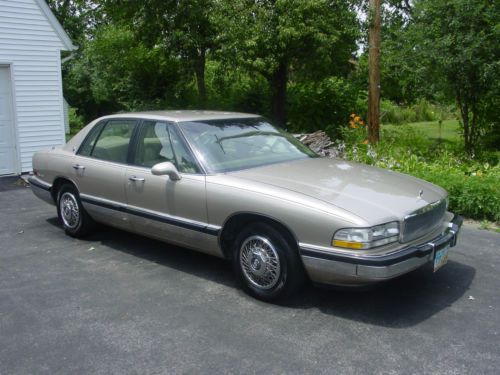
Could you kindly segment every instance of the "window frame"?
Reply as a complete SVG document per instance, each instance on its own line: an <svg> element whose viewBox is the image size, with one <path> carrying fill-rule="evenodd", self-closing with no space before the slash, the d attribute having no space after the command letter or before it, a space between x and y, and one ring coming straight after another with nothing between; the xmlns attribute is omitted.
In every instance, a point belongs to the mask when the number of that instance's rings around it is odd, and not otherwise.
<svg viewBox="0 0 500 375"><path fill-rule="evenodd" d="M174 147L172 145L172 151L174 155L175 162L173 163L181 175L206 175L205 170L194 153L188 142L186 140L182 132L178 127L176 122L171 121L164 119L160 119L142 118L137 126L133 136L133 145L131 140L132 149L130 150L130 158L128 161L129 165L135 168L139 168L151 170L151 168L136 164L135 160L139 146L140 137L148 121L154 123L160 122L165 123L169 132L169 138L171 130L173 129L188 153L194 161L197 171L193 173L183 172L179 170L179 166L177 164L177 159Z"/></svg>
<svg viewBox="0 0 500 375"><path fill-rule="evenodd" d="M134 118L121 117L119 118L112 118L104 119L93 126L93 127L88 133L85 138L81 143L76 153L77 156L82 157L88 158L102 162L110 163L120 165L130 165L131 163L132 149L134 148L134 144L137 133L138 127L142 123L142 119ZM128 146L127 150L127 154L125 163L109 160L99 158L92 156L92 152L104 129L111 123L118 121L130 121L134 122L133 127ZM95 131L99 132L98 133L95 139L95 143L92 148L90 155L82 155L81 152L84 145L88 140L94 133L95 129L99 127L101 128Z"/></svg>
<svg viewBox="0 0 500 375"><path fill-rule="evenodd" d="M77 155L83 157L90 157L90 155L84 155L81 153L84 146L90 139L94 134L95 133L97 133L96 137L94 141L96 141L99 137L102 130L106 124L108 120L102 120L95 124L88 132L84 139L80 144L78 148L75 153ZM92 147L92 151L95 144Z"/></svg>

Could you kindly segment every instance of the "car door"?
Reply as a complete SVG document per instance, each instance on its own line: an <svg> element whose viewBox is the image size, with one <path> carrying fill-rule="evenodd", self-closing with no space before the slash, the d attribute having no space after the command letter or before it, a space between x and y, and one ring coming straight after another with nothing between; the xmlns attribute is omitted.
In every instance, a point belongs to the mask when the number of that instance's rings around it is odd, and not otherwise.
<svg viewBox="0 0 500 375"><path fill-rule="evenodd" d="M135 142L131 165L126 168L126 180L127 208L135 231L146 234L153 237L211 253L218 252L216 236L207 234L211 229L208 225L206 202L205 177L201 172L199 167L174 125L163 121L144 121L138 130ZM181 180L171 180L167 175L157 176L152 174L151 169L154 165L166 161L172 162L177 168L181 175Z"/></svg>
<svg viewBox="0 0 500 375"><path fill-rule="evenodd" d="M130 119L111 119L98 124L91 130L73 159L73 180L77 185L82 203L91 216L98 221L122 228L129 229L130 225L126 211L125 175L126 167L129 158L130 142L138 120Z"/></svg>

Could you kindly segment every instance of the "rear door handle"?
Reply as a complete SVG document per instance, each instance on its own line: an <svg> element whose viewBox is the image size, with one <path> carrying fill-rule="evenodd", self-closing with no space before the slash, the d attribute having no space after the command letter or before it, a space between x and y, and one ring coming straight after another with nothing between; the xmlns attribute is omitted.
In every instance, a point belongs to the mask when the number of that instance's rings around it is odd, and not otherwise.
<svg viewBox="0 0 500 375"><path fill-rule="evenodd" d="M129 176L129 178L127 178L131 181L138 182L144 182L145 180L145 178L133 176Z"/></svg>
<svg viewBox="0 0 500 375"><path fill-rule="evenodd" d="M85 169L85 166L77 164L74 164L73 167L75 170L81 170Z"/></svg>

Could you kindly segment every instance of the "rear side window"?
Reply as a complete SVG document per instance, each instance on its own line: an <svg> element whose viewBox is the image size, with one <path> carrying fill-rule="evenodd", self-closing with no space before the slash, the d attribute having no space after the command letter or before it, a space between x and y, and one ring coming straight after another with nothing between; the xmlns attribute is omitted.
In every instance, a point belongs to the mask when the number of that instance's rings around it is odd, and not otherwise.
<svg viewBox="0 0 500 375"><path fill-rule="evenodd" d="M79 149L78 154L84 156L90 156L90 155L95 144L95 142L102 129L105 124L105 122L100 122L100 123L93 127L89 132L87 136L82 144Z"/></svg>
<svg viewBox="0 0 500 375"><path fill-rule="evenodd" d="M134 120L109 120L106 124L98 136L97 140L95 142L91 147L90 156L102 160L126 164L130 140L136 123Z"/></svg>

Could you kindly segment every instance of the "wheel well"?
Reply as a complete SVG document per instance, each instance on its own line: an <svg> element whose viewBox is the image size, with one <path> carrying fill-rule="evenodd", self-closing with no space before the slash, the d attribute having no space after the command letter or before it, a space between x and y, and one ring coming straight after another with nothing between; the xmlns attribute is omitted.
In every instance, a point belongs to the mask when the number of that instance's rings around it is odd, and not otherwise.
<svg viewBox="0 0 500 375"><path fill-rule="evenodd" d="M73 182L63 177L59 177L57 178L56 178L52 186L51 190L51 194L54 201L57 205L57 196L60 188L65 184L70 184L74 186L75 186Z"/></svg>
<svg viewBox="0 0 500 375"><path fill-rule="evenodd" d="M232 255L231 247L237 235L242 228L252 223L266 223L282 233L288 242L296 248L298 243L292 231L286 226L275 219L258 214L248 213L241 213L231 216L225 223L219 236L219 242L224 255L226 258L231 259L233 254Z"/></svg>

